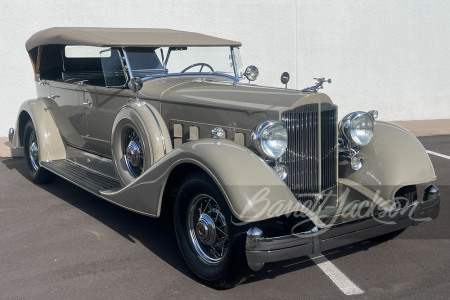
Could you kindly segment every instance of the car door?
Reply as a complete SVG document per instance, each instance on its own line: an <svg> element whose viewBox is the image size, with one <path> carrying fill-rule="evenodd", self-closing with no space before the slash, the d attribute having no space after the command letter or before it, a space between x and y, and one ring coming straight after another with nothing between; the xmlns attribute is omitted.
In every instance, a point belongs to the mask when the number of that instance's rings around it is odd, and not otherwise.
<svg viewBox="0 0 450 300"><path fill-rule="evenodd" d="M83 137L86 133L86 128L83 124L83 105L82 103L80 85L75 83L53 81L49 81L50 91L50 96L44 99L49 107L51 107L51 111L62 137L66 140L67 144L79 148L85 147L85 141Z"/></svg>
<svg viewBox="0 0 450 300"><path fill-rule="evenodd" d="M107 157L111 157L111 133L115 117L117 113L127 102L132 100L130 91L127 89L95 86L95 95L92 90L90 91L85 91L83 94L83 98L85 103L92 101L92 104L85 104L84 112L87 129L87 134L85 137L86 143L86 148L95 153Z"/></svg>
<svg viewBox="0 0 450 300"><path fill-rule="evenodd" d="M101 52L101 60L104 76L104 86L96 86L91 90L84 90L83 95L84 108L83 112L87 127L87 134L85 137L87 143L86 148L102 156L111 157L111 141L112 127L117 113L127 102L132 100L132 95L127 87L126 89L127 77L119 50L115 49L108 49ZM89 104L90 100L93 103Z"/></svg>

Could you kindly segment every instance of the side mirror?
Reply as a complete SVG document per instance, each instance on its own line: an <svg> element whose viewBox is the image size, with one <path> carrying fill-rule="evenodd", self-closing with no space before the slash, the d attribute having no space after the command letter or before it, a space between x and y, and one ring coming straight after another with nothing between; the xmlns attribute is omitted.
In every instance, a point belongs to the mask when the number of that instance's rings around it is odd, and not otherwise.
<svg viewBox="0 0 450 300"><path fill-rule="evenodd" d="M259 71L257 67L252 65L247 67L244 73L244 75L249 81L255 81L259 75Z"/></svg>
<svg viewBox="0 0 450 300"><path fill-rule="evenodd" d="M133 92L136 93L142 89L143 84L142 80L138 77L134 77L129 81L128 85L129 89Z"/></svg>
<svg viewBox="0 0 450 300"><path fill-rule="evenodd" d="M282 72L281 79L281 83L284 84L286 89L287 89L287 83L289 82L290 78L290 74L288 72L284 72L283 74Z"/></svg>

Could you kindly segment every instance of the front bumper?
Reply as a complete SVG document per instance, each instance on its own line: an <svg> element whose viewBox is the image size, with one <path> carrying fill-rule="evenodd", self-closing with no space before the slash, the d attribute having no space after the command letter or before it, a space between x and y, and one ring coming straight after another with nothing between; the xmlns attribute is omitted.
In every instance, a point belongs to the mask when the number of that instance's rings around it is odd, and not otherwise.
<svg viewBox="0 0 450 300"><path fill-rule="evenodd" d="M263 238L263 232L258 228L252 228L247 233L246 250L246 254L249 267L256 271L260 270L266 263L280 261L313 254L346 245L396 231L412 225L417 225L422 222L437 218L440 208L440 196L438 188L432 185L426 188L424 197L422 201L415 201L410 205L400 209L378 216L364 219L357 221L313 230L309 232L270 238Z"/></svg>

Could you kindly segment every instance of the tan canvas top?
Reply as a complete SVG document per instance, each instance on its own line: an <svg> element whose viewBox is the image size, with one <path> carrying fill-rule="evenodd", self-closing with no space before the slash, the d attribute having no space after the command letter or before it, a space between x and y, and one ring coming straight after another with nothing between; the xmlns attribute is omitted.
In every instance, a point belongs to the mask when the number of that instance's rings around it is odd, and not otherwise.
<svg viewBox="0 0 450 300"><path fill-rule="evenodd" d="M31 36L26 43L27 52L40 45L56 44L71 45L104 46L241 46L240 42L223 39L197 33L164 29L128 28L105 28L83 27L56 27L40 31Z"/></svg>

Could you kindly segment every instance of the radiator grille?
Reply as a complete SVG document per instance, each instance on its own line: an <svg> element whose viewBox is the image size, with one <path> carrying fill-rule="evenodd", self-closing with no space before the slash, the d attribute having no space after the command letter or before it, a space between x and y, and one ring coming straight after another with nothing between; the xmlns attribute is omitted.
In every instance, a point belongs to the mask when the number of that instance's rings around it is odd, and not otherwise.
<svg viewBox="0 0 450 300"><path fill-rule="evenodd" d="M321 190L324 191L335 187L337 179L336 177L337 159L337 136L336 138L337 130L337 116L336 107L327 103L322 103L321 106L321 163Z"/></svg>
<svg viewBox="0 0 450 300"><path fill-rule="evenodd" d="M336 170L337 166L336 137L336 106L326 103L320 104L310 104L298 107L282 114L282 121L286 127L288 132L288 147L282 159L288 169L288 176L286 180L287 184L298 199L311 196L322 192L336 186Z"/></svg>

